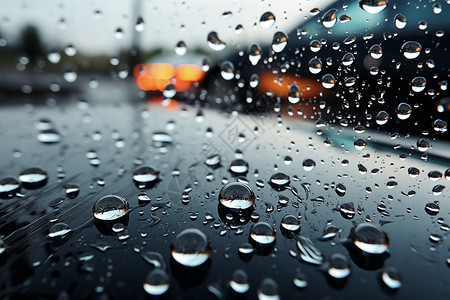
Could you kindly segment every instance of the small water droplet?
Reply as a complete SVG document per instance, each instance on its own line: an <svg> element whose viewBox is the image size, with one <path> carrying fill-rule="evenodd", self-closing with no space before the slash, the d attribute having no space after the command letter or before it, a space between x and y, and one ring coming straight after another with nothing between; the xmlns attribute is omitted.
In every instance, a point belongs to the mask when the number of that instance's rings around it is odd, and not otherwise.
<svg viewBox="0 0 450 300"><path fill-rule="evenodd" d="M343 255L338 253L335 253L331 255L329 263L328 274L332 277L338 279L340 279L345 278L349 276L351 272L351 269L350 264L346 256Z"/></svg>
<svg viewBox="0 0 450 300"><path fill-rule="evenodd" d="M248 51L249 59L252 65L256 65L259 61L260 60L262 55L262 51L259 45L260 44L253 43L255 44L250 45L248 49Z"/></svg>
<svg viewBox="0 0 450 300"><path fill-rule="evenodd" d="M234 78L235 76L234 71L235 71L233 63L227 60L226 60L221 63L221 74L222 78L226 80L230 80Z"/></svg>
<svg viewBox="0 0 450 300"><path fill-rule="evenodd" d="M185 43L183 42L185 41L179 41L176 45L175 49L175 53L180 56L184 56L187 52L187 47Z"/></svg>
<svg viewBox="0 0 450 300"><path fill-rule="evenodd" d="M383 54L383 52L382 47L378 44L373 44L369 50L369 54L370 54L372 58L377 59L381 58Z"/></svg>
<svg viewBox="0 0 450 300"><path fill-rule="evenodd" d="M336 81L333 75L331 74L325 74L322 78L322 86L327 89L330 89L334 87Z"/></svg>
<svg viewBox="0 0 450 300"><path fill-rule="evenodd" d="M263 279L259 286L257 290L258 299L261 300L277 300L281 299L279 286L277 282L271 278L266 278L264 279Z"/></svg>
<svg viewBox="0 0 450 300"><path fill-rule="evenodd" d="M208 34L207 39L208 46L213 50L217 51L221 51L225 49L226 47L226 43L225 43L219 39L217 32L213 31Z"/></svg>
<svg viewBox="0 0 450 300"><path fill-rule="evenodd" d="M260 21L260 25L264 28L268 28L272 27L275 23L276 19L274 14L270 12L265 12L261 17L259 23Z"/></svg>
<svg viewBox="0 0 450 300"><path fill-rule="evenodd" d="M135 25L135 30L138 32L143 32L145 28L145 23L143 18L142 17L138 17L138 18Z"/></svg>
<svg viewBox="0 0 450 300"><path fill-rule="evenodd" d="M247 274L244 270L238 269L234 271L233 270L229 283L231 288L237 293L241 294L245 293L249 290L250 286L250 282Z"/></svg>
<svg viewBox="0 0 450 300"><path fill-rule="evenodd" d="M48 237L53 238L63 238L69 233L72 231L70 227L67 224L63 223L56 223L50 228L49 232Z"/></svg>
<svg viewBox="0 0 450 300"><path fill-rule="evenodd" d="M395 26L399 29L403 29L406 25L407 24L407 20L405 16L401 14L396 14L394 18L394 22Z"/></svg>
<svg viewBox="0 0 450 300"><path fill-rule="evenodd" d="M286 46L288 42L288 38L287 35L280 31L279 31L274 34L272 44L272 49L273 51L278 53L283 51Z"/></svg>
<svg viewBox="0 0 450 300"><path fill-rule="evenodd" d="M258 244L265 245L270 244L274 242L276 238L276 234L274 228L273 230L272 226L265 222L258 222L251 227L250 234L251 239Z"/></svg>
<svg viewBox="0 0 450 300"><path fill-rule="evenodd" d="M133 172L133 179L136 184L139 188L143 188L150 187L159 180L159 171L149 166L142 166L138 168Z"/></svg>
<svg viewBox="0 0 450 300"><path fill-rule="evenodd" d="M286 215L282 218L281 223L281 225L283 229L294 232L299 230L301 226L301 222L300 221L296 216L292 215Z"/></svg>
<svg viewBox="0 0 450 300"><path fill-rule="evenodd" d="M149 294L153 296L157 296L162 295L167 292L170 286L170 280L168 275L164 269L159 268L155 268L155 269L149 272L147 276L143 285L145 291Z"/></svg>
<svg viewBox="0 0 450 300"><path fill-rule="evenodd" d="M376 14L380 12L386 8L388 4L388 1L386 0L359 0L359 6L365 11L372 14Z"/></svg>
<svg viewBox="0 0 450 300"><path fill-rule="evenodd" d="M234 173L235 174L243 174L247 173L249 169L249 165L248 162L242 159L237 159L232 161L229 168L230 172Z"/></svg>
<svg viewBox="0 0 450 300"><path fill-rule="evenodd" d="M310 159L305 159L302 164L304 170L307 171L311 171L315 168L316 164L314 160Z"/></svg>
<svg viewBox="0 0 450 300"><path fill-rule="evenodd" d="M421 92L425 89L427 81L424 77L422 77L418 76L418 77L413 78L411 82L411 87L414 92Z"/></svg>
<svg viewBox="0 0 450 300"><path fill-rule="evenodd" d="M403 102L399 104L397 108L397 116L400 120L404 120L409 118L412 112L412 109L410 105L406 103Z"/></svg>
<svg viewBox="0 0 450 300"><path fill-rule="evenodd" d="M312 58L309 62L309 71L313 74L317 74L321 72L322 68L322 63L320 59L318 58Z"/></svg>
<svg viewBox="0 0 450 300"><path fill-rule="evenodd" d="M422 49L422 47L418 42L412 41L408 41L402 45L400 51L406 59L413 59L417 58L420 54Z"/></svg>
<svg viewBox="0 0 450 300"><path fill-rule="evenodd" d="M382 272L381 277L382 281L388 288L393 289L397 289L401 287L402 283L402 278L400 274L396 269L392 268L388 268Z"/></svg>
<svg viewBox="0 0 450 300"><path fill-rule="evenodd" d="M336 9L330 9L323 15L321 20L323 25L325 28L329 28L333 27L336 23L337 19L336 17L338 10Z"/></svg>

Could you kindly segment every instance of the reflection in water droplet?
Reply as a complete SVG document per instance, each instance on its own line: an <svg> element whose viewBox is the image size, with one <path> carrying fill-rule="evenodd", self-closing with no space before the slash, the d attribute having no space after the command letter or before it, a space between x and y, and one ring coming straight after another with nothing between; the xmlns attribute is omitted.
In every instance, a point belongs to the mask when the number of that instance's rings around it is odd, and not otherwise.
<svg viewBox="0 0 450 300"><path fill-rule="evenodd" d="M386 233L381 227L371 223L360 223L354 226L351 231L349 238L354 244L358 248L364 252L371 254L380 254L384 253L388 251L389 239Z"/></svg>
<svg viewBox="0 0 450 300"><path fill-rule="evenodd" d="M274 34L272 44L272 49L273 51L278 53L284 50L288 42L288 37L282 32L279 31Z"/></svg>
<svg viewBox="0 0 450 300"><path fill-rule="evenodd" d="M278 283L274 280L270 278L266 278L264 279L263 279L259 286L257 291L258 299L261 300L277 300L281 299L280 296L279 287Z"/></svg>
<svg viewBox="0 0 450 300"><path fill-rule="evenodd" d="M263 245L270 244L274 242L276 238L276 234L274 228L273 230L272 226L265 222L258 222L251 227L250 234L251 239L257 243Z"/></svg>
<svg viewBox="0 0 450 300"><path fill-rule="evenodd" d="M122 39L124 35L123 30L121 28L117 28L115 31L114 35L116 39Z"/></svg>
<svg viewBox="0 0 450 300"><path fill-rule="evenodd" d="M286 215L282 218L281 223L282 228L288 231L297 231L299 230L301 226L301 222L300 221L296 216L292 215Z"/></svg>
<svg viewBox="0 0 450 300"><path fill-rule="evenodd" d="M397 117L401 120L403 120L408 119L412 112L412 109L410 105L406 103L403 102L399 104L397 108Z"/></svg>
<svg viewBox="0 0 450 300"><path fill-rule="evenodd" d="M231 62L226 60L221 63L221 74L222 78L226 80L230 80L234 78L235 75L234 74L235 69L234 68L234 64Z"/></svg>
<svg viewBox="0 0 450 300"><path fill-rule="evenodd" d="M389 268L382 272L381 277L382 281L388 288L393 289L397 289L401 287L402 283L402 278L400 274L396 269L392 268Z"/></svg>
<svg viewBox="0 0 450 300"><path fill-rule="evenodd" d="M417 148L420 152L424 152L428 150L431 146L431 144L426 140L422 138L420 138L417 142L416 144Z"/></svg>
<svg viewBox="0 0 450 300"><path fill-rule="evenodd" d="M43 186L46 184L48 177L47 172L46 172L40 168L34 167L25 170L20 173L18 179L21 181L25 188L38 188Z"/></svg>
<svg viewBox="0 0 450 300"><path fill-rule="evenodd" d="M48 237L53 238L61 238L65 237L68 233L72 231L70 227L67 224L63 223L58 223L56 224L55 224L51 227L49 232Z"/></svg>
<svg viewBox="0 0 450 300"><path fill-rule="evenodd" d="M61 57L61 55L59 51L55 49L55 50L50 51L47 55L47 58L51 63L56 64L60 61Z"/></svg>
<svg viewBox="0 0 450 300"><path fill-rule="evenodd" d="M388 4L388 1L386 0L359 0L359 6L365 11L372 14L376 14L380 12L386 8Z"/></svg>
<svg viewBox="0 0 450 300"><path fill-rule="evenodd" d="M300 288L302 289L307 287L308 285L308 283L307 278L305 274L300 272L297 272L293 280L294 285L298 288Z"/></svg>
<svg viewBox="0 0 450 300"><path fill-rule="evenodd" d="M238 269L232 273L229 283L231 288L237 293L241 294L245 293L249 290L250 286L250 284L249 279L247 274L244 270Z"/></svg>
<svg viewBox="0 0 450 300"><path fill-rule="evenodd" d="M219 39L217 32L213 31L208 34L207 39L208 46L213 50L217 51L221 51L225 49L226 47L226 43L225 43Z"/></svg>
<svg viewBox="0 0 450 300"><path fill-rule="evenodd" d="M234 182L226 185L222 188L219 194L219 202L226 207L230 209L237 210L244 210L250 208L254 204L255 200L255 196L253 192L249 186L245 184L238 182Z"/></svg>
<svg viewBox="0 0 450 300"><path fill-rule="evenodd" d="M345 54L344 55L341 60L341 61L344 66L348 66L352 65L355 59L354 55L351 53L349 52Z"/></svg>
<svg viewBox="0 0 450 300"><path fill-rule="evenodd" d="M250 244L249 243L245 243L240 246L239 247L239 252L242 254L250 254L254 252L255 251L254 247Z"/></svg>
<svg viewBox="0 0 450 300"><path fill-rule="evenodd" d="M396 14L394 18L394 22L395 26L399 29L403 29L406 26L407 22L407 21L406 17L401 14Z"/></svg>
<svg viewBox="0 0 450 300"><path fill-rule="evenodd" d="M143 32L145 28L145 23L143 18L142 17L138 17L138 18L135 25L135 30L138 32Z"/></svg>
<svg viewBox="0 0 450 300"><path fill-rule="evenodd" d="M195 267L201 265L207 261L210 255L211 251L211 247L207 236L203 232L198 229L194 228L190 228L184 230L177 235L175 239L171 245L171 254L174 260L184 266L191 267Z"/></svg>
<svg viewBox="0 0 450 300"><path fill-rule="evenodd" d="M435 131L443 133L447 132L447 122L440 119L438 119L433 122L433 127Z"/></svg>
<svg viewBox="0 0 450 300"><path fill-rule="evenodd" d="M175 53L180 56L182 56L186 54L187 52L187 48L185 43L183 42L185 41L179 41L176 45L175 49Z"/></svg>
<svg viewBox="0 0 450 300"><path fill-rule="evenodd" d="M46 144L53 144L58 143L61 141L61 137L59 133L59 132L54 129L49 129L47 130L43 130L38 133L37 138L39 142Z"/></svg>
<svg viewBox="0 0 450 300"><path fill-rule="evenodd" d="M311 51L313 52L317 52L321 50L322 44L321 45L320 41L316 40L312 40L309 45Z"/></svg>
<svg viewBox="0 0 450 300"><path fill-rule="evenodd" d="M422 48L422 47L418 42L412 41L408 41L402 45L400 51L403 55L404 57L408 59L412 59L416 58L420 55Z"/></svg>
<svg viewBox="0 0 450 300"><path fill-rule="evenodd" d="M427 81L424 77L417 76L419 77L415 77L411 82L411 86L413 91L416 92L421 92L425 89Z"/></svg>
<svg viewBox="0 0 450 300"><path fill-rule="evenodd" d="M72 199L77 197L80 191L80 189L78 185L72 184L68 184L64 185L65 192L67 197Z"/></svg>
<svg viewBox="0 0 450 300"><path fill-rule="evenodd" d="M367 142L363 139L359 138L354 141L354 143L355 149L359 150L363 150L367 146Z"/></svg>
<svg viewBox="0 0 450 300"><path fill-rule="evenodd" d="M410 177L414 178L418 176L419 176L420 172L420 170L415 167L411 167L409 168L408 169L408 173L410 176Z"/></svg>
<svg viewBox="0 0 450 300"><path fill-rule="evenodd" d="M21 187L20 182L15 179L11 177L7 177L0 180L0 198L5 199L13 198L16 194L16 193L20 191Z"/></svg>
<svg viewBox="0 0 450 300"><path fill-rule="evenodd" d="M138 168L133 172L133 179L141 188L141 184L144 187L151 184L156 182L158 179L159 175L159 171L158 171L152 167L148 166L142 166Z"/></svg>
<svg viewBox="0 0 450 300"><path fill-rule="evenodd" d="M263 14L260 19L260 25L264 28L268 28L272 27L276 20L275 16L271 12L267 12Z"/></svg>
<svg viewBox="0 0 450 300"><path fill-rule="evenodd" d="M289 93L288 98L289 102L293 104L298 103L300 99L300 91L297 85L293 84L292 84L289 89Z"/></svg>
<svg viewBox="0 0 450 300"><path fill-rule="evenodd" d="M322 63L320 59L318 58L312 58L309 62L309 71L313 74L317 74L321 72L322 68Z"/></svg>
<svg viewBox="0 0 450 300"><path fill-rule="evenodd" d="M325 28L329 28L333 27L336 23L337 20L336 15L338 10L336 9L330 9L323 15L321 20L323 25Z"/></svg>
<svg viewBox="0 0 450 300"><path fill-rule="evenodd" d="M330 89L334 87L336 81L335 80L334 76L331 74L325 74L322 78L322 86L327 89Z"/></svg>
<svg viewBox="0 0 450 300"><path fill-rule="evenodd" d="M439 3L434 3L433 6L433 13L436 14L440 14L442 11L442 5Z"/></svg>
<svg viewBox="0 0 450 300"><path fill-rule="evenodd" d="M248 51L249 59L252 65L256 65L259 61L260 60L262 55L262 51L259 45L255 43L251 45L250 45L248 49Z"/></svg>
<svg viewBox="0 0 450 300"><path fill-rule="evenodd" d="M304 170L307 171L311 171L315 168L316 164L314 160L310 159L305 159L302 164Z"/></svg>
<svg viewBox="0 0 450 300"><path fill-rule="evenodd" d="M229 169L232 173L237 174L243 174L247 173L249 169L249 165L248 162L242 159L236 159L231 162Z"/></svg>
<svg viewBox="0 0 450 300"><path fill-rule="evenodd" d="M383 52L382 47L378 44L374 44L369 50L369 52L372 58L377 59L381 58L383 54Z"/></svg>
<svg viewBox="0 0 450 300"><path fill-rule="evenodd" d="M431 202L426 204L425 206L425 210L429 215L433 216L438 214L440 210L439 202L435 201L437 202Z"/></svg>
<svg viewBox="0 0 450 300"><path fill-rule="evenodd" d="M340 231L341 230L337 227L333 225L327 225L324 229L321 239L322 240L329 240L334 238Z"/></svg>
<svg viewBox="0 0 450 300"><path fill-rule="evenodd" d="M289 176L285 174L280 172L281 173L277 173L271 176L270 180L270 184L274 187L278 188L281 187L288 185L289 185L290 181L290 177Z"/></svg>
<svg viewBox="0 0 450 300"><path fill-rule="evenodd" d="M147 276L143 285L145 291L149 294L155 296L161 295L167 292L169 288L170 284L170 280L168 275L164 269L159 268L155 268L155 269L149 272Z"/></svg>
<svg viewBox="0 0 450 300"><path fill-rule="evenodd" d="M99 220L106 221L110 221L118 219L126 215L129 209L129 205L125 198L117 195L107 195L97 200L94 205L93 208L94 217Z"/></svg>
<svg viewBox="0 0 450 300"><path fill-rule="evenodd" d="M350 264L346 256L343 255L338 253L334 253L333 255L332 253L329 263L328 274L332 277L337 279L341 279L349 276L351 272Z"/></svg>
<svg viewBox="0 0 450 300"><path fill-rule="evenodd" d="M343 218L348 219L352 219L355 215L355 211L354 204L351 202L345 202L340 205L340 209L339 210Z"/></svg>

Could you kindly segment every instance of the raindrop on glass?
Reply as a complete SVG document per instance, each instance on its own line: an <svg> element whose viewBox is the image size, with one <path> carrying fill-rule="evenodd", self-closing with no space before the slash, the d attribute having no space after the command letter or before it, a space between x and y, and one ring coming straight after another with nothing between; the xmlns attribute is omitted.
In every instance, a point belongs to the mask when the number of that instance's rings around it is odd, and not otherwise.
<svg viewBox="0 0 450 300"><path fill-rule="evenodd" d="M118 219L125 216L129 210L129 205L125 198L117 195L107 195L97 200L94 204L93 209L94 217L99 220L106 221L110 221Z"/></svg>
<svg viewBox="0 0 450 300"><path fill-rule="evenodd" d="M276 238L276 234L274 228L273 230L272 226L265 222L260 221L252 226L250 232L250 238L258 244L266 245L274 242Z"/></svg>
<svg viewBox="0 0 450 300"><path fill-rule="evenodd" d="M226 185L222 188L219 194L219 202L226 207L233 210L244 210L250 208L254 204L255 200L255 196L253 192L249 186L245 184L238 182L234 182Z"/></svg>
<svg viewBox="0 0 450 300"><path fill-rule="evenodd" d="M207 236L203 232L198 229L194 228L190 228L182 231L175 237L175 239L171 245L171 254L174 260L184 266L191 267L196 267L203 264L207 261L209 257L211 252L211 248L210 243Z"/></svg>
<svg viewBox="0 0 450 300"><path fill-rule="evenodd" d="M353 242L355 246L364 252L371 254L382 254L388 251L389 239L385 231L379 226L372 223L366 223L358 223L353 227L350 233L349 239Z"/></svg>

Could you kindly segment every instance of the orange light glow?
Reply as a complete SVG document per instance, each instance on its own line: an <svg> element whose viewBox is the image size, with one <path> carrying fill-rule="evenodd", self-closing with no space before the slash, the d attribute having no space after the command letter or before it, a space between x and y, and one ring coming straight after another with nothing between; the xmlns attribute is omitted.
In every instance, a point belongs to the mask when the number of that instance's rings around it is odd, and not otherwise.
<svg viewBox="0 0 450 300"><path fill-rule="evenodd" d="M289 94L289 85L296 84L300 90L302 97L307 98L318 96L322 89L320 83L315 80L308 78L302 77L302 78L287 74L274 74L269 71L265 71L267 72L262 72L259 76L259 83L257 89L263 92L272 91L276 95L278 95L284 98L287 98ZM280 77L283 78L281 82L275 79Z"/></svg>
<svg viewBox="0 0 450 300"><path fill-rule="evenodd" d="M175 87L178 92L187 90L191 87L192 83L201 80L205 74L200 67L190 64L186 64L180 65L175 68L173 65L166 63L152 63L147 65L141 64L136 66L133 71L136 81L137 86L142 90L148 91L155 90L163 91L166 86L171 83L171 79L175 79L174 82Z"/></svg>

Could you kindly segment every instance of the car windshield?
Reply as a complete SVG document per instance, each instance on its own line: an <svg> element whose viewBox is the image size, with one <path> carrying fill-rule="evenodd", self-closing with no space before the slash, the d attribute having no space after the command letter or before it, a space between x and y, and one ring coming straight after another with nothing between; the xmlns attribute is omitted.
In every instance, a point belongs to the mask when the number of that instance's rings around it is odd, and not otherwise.
<svg viewBox="0 0 450 300"><path fill-rule="evenodd" d="M0 1L0 299L356 299L449 299L450 231L450 139L448 128L450 114L448 41L450 1L419 0L407 1L382 0L216 1L193 0L160 2L142 0L84 1L14 1Z"/></svg>

